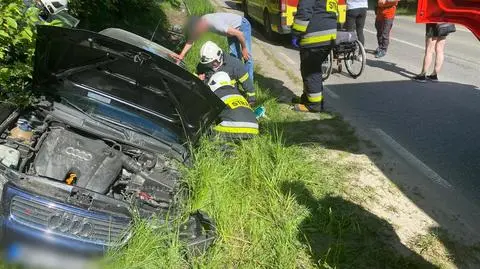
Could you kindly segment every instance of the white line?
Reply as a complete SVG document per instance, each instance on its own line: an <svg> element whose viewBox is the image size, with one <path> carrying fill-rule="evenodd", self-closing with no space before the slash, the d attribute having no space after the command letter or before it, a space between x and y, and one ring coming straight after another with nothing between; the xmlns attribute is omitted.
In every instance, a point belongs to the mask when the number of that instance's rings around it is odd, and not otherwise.
<svg viewBox="0 0 480 269"><path fill-rule="evenodd" d="M434 182L448 189L452 189L453 188L451 184L439 175L425 164L417 158L411 153L398 143L391 137L382 130L378 128L373 128L372 131L378 135L401 156L408 162L415 167L420 171L427 177Z"/></svg>
<svg viewBox="0 0 480 269"><path fill-rule="evenodd" d="M282 55L285 59L287 61L291 64L294 65L292 64L296 64L294 60L293 60L288 56L282 52L278 52L278 54Z"/></svg>
<svg viewBox="0 0 480 269"><path fill-rule="evenodd" d="M339 99L341 97L338 95L334 92L328 88L324 86L324 91L330 96L335 99Z"/></svg>
<svg viewBox="0 0 480 269"><path fill-rule="evenodd" d="M406 41L396 38L392 37L390 39L395 41L409 45L420 49L424 50L424 46L422 46ZM364 29L364 31L365 31L372 34L376 34L376 31L373 31L368 29Z"/></svg>

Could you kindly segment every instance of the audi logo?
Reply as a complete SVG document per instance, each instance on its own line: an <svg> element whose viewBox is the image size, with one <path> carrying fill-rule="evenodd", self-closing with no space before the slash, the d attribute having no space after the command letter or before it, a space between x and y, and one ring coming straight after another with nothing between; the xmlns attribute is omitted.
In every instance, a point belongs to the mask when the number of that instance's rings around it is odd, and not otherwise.
<svg viewBox="0 0 480 269"><path fill-rule="evenodd" d="M93 224L89 223L88 219L67 213L56 213L58 214L51 215L48 220L48 228L53 231L62 232L60 233L70 234L83 237L88 237L92 235L94 231L94 227Z"/></svg>
<svg viewBox="0 0 480 269"><path fill-rule="evenodd" d="M79 159L83 160L88 161L92 160L93 158L92 154L88 152L75 148L71 147L67 147L65 151L66 153L67 154Z"/></svg>

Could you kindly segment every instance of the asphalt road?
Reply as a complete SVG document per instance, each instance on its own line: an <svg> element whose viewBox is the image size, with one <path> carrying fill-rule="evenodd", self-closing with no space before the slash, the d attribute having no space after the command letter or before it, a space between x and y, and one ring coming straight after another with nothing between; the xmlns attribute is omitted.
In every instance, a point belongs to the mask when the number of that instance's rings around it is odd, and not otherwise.
<svg viewBox="0 0 480 269"><path fill-rule="evenodd" d="M444 67L439 76L441 83L417 83L410 78L420 71L424 48L425 25L416 24L413 17L397 17L393 26L391 43L387 56L381 59L376 59L369 53L366 69L361 77L352 80L346 73L336 73L326 82L327 88L326 102L328 106L360 124L364 128L381 135L376 137L382 139L431 178L434 183L459 191L476 204L480 204L480 126L480 43L467 29L457 25L457 32L448 37ZM258 41L276 55L292 73L299 76L299 52L289 47L288 41L278 42L269 42L262 37L260 28L257 24L254 31ZM366 50L375 50L376 41L373 12L369 12L365 28ZM231 12L241 12L233 10L227 1L224 7L229 8Z"/></svg>

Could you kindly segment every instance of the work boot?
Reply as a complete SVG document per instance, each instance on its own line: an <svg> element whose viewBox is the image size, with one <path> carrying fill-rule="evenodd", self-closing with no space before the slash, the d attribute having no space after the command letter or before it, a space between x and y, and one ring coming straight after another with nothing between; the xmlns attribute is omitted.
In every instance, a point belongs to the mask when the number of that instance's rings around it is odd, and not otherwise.
<svg viewBox="0 0 480 269"><path fill-rule="evenodd" d="M302 112L319 113L320 113L320 111L316 111L309 109L306 105L302 104L295 104L292 109L293 111Z"/></svg>

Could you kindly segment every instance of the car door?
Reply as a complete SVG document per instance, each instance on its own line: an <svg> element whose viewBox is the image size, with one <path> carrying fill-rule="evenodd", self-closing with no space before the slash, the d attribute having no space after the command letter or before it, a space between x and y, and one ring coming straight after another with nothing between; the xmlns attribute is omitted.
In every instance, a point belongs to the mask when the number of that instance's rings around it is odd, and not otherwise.
<svg viewBox="0 0 480 269"><path fill-rule="evenodd" d="M445 22L456 23L464 25L468 28L480 39L480 0L463 0L459 1L443 0L419 0L416 19L417 23L434 23Z"/></svg>

